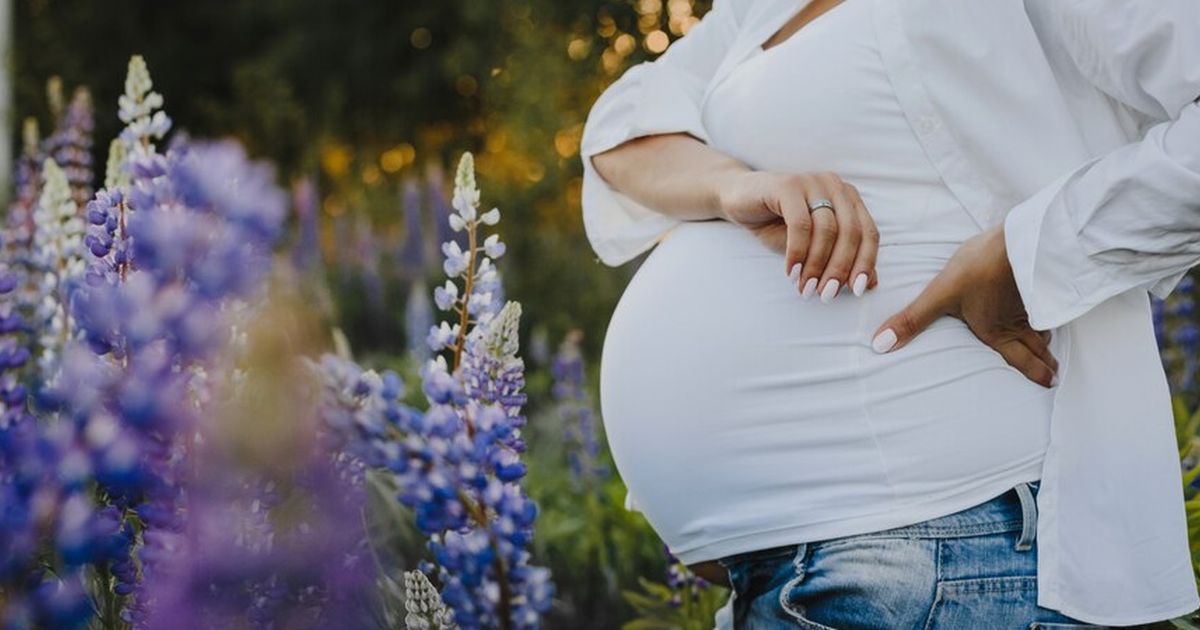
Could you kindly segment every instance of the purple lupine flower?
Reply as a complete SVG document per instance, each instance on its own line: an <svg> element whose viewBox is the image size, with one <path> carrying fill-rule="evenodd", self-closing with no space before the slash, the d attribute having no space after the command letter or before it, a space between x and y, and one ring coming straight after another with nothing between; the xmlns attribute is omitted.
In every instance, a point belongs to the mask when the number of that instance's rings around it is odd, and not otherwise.
<svg viewBox="0 0 1200 630"><path fill-rule="evenodd" d="M375 232L366 216L360 213L355 220L355 251L366 292L369 304L375 313L381 313L384 307L383 282L380 267L380 248L377 242Z"/></svg>
<svg viewBox="0 0 1200 630"><path fill-rule="evenodd" d="M123 586L132 593L124 617L141 628L154 610L154 596L145 587L167 577L167 562L186 545L186 457L205 398L196 381L231 332L224 315L228 301L256 296L270 262L270 248L280 231L286 197L274 186L272 169L248 161L238 144L226 142L174 148L158 163L164 172L134 174L138 211L126 215L133 257L139 262L122 283L89 283L78 291L73 313L90 350L74 347L63 371L63 386L56 396L88 437L98 481L113 505L136 514L141 526L141 545L134 551L140 570L137 584ZM113 574L128 573L129 565L118 563Z"/></svg>
<svg viewBox="0 0 1200 630"><path fill-rule="evenodd" d="M35 119L27 118L23 127L23 148L16 161L15 184L15 194L6 219L3 257L9 266L9 271L17 286L15 301L18 311L28 316L37 302L36 275L33 271L34 267L33 250L33 235L35 230L34 213L41 194L41 168L44 158L38 138L38 127Z"/></svg>
<svg viewBox="0 0 1200 630"><path fill-rule="evenodd" d="M601 460L601 447L594 422L594 412L585 388L584 360L580 346L582 331L572 330L563 340L551 366L551 372L553 377L552 396L557 402L559 416L564 423L564 438L567 444L567 458L573 481L578 486L593 486L593 480L603 480L611 474L608 468Z"/></svg>
<svg viewBox="0 0 1200 630"><path fill-rule="evenodd" d="M1155 333L1164 367L1174 388L1180 393L1193 394L1197 389L1200 370L1200 330L1194 320L1195 310L1195 282L1191 275L1184 275L1171 295L1162 300L1151 296L1151 310Z"/></svg>
<svg viewBox="0 0 1200 630"><path fill-rule="evenodd" d="M708 582L692 573L664 544L663 549L668 561L668 566L666 572L666 583L671 592L668 604L673 607L681 607L685 598L692 601L698 598L701 592L707 590L710 586Z"/></svg>
<svg viewBox="0 0 1200 630"><path fill-rule="evenodd" d="M92 152L94 123L92 102L90 93L85 87L78 87L74 93L70 103L63 111L55 130L46 140L44 152L63 170L69 183L72 199L80 213L92 195L93 177Z"/></svg>
<svg viewBox="0 0 1200 630"><path fill-rule="evenodd" d="M429 300L428 291L423 281L416 281L411 286L405 308L405 320L407 343L408 350L413 353L419 364L423 364L431 358L431 350L424 337L434 324L433 304ZM440 287L434 292L445 290Z"/></svg>
<svg viewBox="0 0 1200 630"><path fill-rule="evenodd" d="M530 566L528 547L537 510L519 483L526 470L519 457L523 449L524 364L517 354L520 305L512 301L497 311L491 308L495 271L484 244L495 254L503 253L497 240L479 242L478 227L493 224L499 219L499 210L478 214L479 192L475 184L472 156L464 154L455 179L454 210L448 227L467 234L468 250L455 240L442 245L450 283L435 293L435 300L458 321L452 325L445 321L429 330L430 348L452 352L453 364L439 354L421 367L422 386L430 405L425 415L410 417L404 442L406 462L398 476L401 502L413 509L418 528L429 536L444 600L461 628L537 628L554 592L547 569Z"/></svg>
<svg viewBox="0 0 1200 630"><path fill-rule="evenodd" d="M421 200L418 184L413 178L407 178L403 184L402 205L404 216L405 236L398 255L398 261L401 272L410 278L417 279L424 278L426 271L426 232L423 225Z"/></svg>
<svg viewBox="0 0 1200 630"><path fill-rule="evenodd" d="M198 462L198 473L189 486L188 523L172 554L169 572L148 587L148 598L155 603L144 626L151 630L190 627L237 627L314 629L335 627L353 630L371 628L365 594L370 586L371 568L361 547L363 532L358 516L365 507L365 495L358 483L346 477L324 451L312 449L290 472L272 470L262 471L285 481L289 511L273 523L268 513L272 506L261 499L266 485L252 482L257 470L245 470L222 456Z"/></svg>
<svg viewBox="0 0 1200 630"><path fill-rule="evenodd" d="M304 273L318 268L320 261L319 236L319 196L315 182L310 176L296 180L292 187L292 206L297 217L298 231L297 241L292 249L292 262L294 267Z"/></svg>

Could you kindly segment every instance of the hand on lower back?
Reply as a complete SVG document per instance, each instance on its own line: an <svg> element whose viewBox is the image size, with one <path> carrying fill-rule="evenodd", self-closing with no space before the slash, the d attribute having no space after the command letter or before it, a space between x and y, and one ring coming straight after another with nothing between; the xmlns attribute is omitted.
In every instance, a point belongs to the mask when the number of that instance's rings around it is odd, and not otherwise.
<svg viewBox="0 0 1200 630"><path fill-rule="evenodd" d="M735 176L722 190L720 203L726 218L748 228L769 247L785 255L784 273L795 280L797 288L806 298L819 294L824 302L832 299L842 287L850 287L857 296L878 284L875 266L879 240L877 228L856 189L832 173L789 174L752 171ZM833 207L820 208L810 212L809 207L821 200L827 200Z"/></svg>
<svg viewBox="0 0 1200 630"><path fill-rule="evenodd" d="M947 315L963 320L978 338L1001 354L1007 362L1031 380L1047 387L1053 385L1058 365L1049 350L1050 332L1032 330L1007 257L1002 224L964 242L939 273L913 302L887 320L877 329L872 344L876 352L890 352L903 347L940 316Z"/></svg>

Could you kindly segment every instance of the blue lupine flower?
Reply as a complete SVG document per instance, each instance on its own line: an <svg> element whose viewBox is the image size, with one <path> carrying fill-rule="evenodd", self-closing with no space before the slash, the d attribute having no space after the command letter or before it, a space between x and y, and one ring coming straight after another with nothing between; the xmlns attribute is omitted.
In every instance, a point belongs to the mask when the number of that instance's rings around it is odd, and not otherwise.
<svg viewBox="0 0 1200 630"><path fill-rule="evenodd" d="M140 569L140 582L122 585L133 594L125 615L140 626L154 610L144 586L166 576L162 572L184 545L185 511L182 488L187 472L178 452L190 438L204 394L197 390L197 376L231 334L222 313L230 299L251 297L260 290L284 213L284 193L273 186L271 169L248 162L240 146L226 142L178 147L162 158L163 173L140 179L135 175L138 210L125 216L136 265L122 283L91 282L79 290L73 313L90 350L75 348L70 352L58 398L87 435L96 436L91 445L97 478L114 504L133 510L142 525L141 544L135 551ZM94 216L108 226L113 192L108 202L93 204ZM121 558L113 572L130 576L129 558Z"/></svg>
<svg viewBox="0 0 1200 630"><path fill-rule="evenodd" d="M94 126L93 111L90 93L86 88L80 87L75 92L70 103L63 112L53 133L46 139L44 151L47 156L55 161L65 174L71 190L71 196L77 208L82 209L92 196L93 174L91 153L93 141L92 137Z"/></svg>
<svg viewBox="0 0 1200 630"><path fill-rule="evenodd" d="M311 271L319 267L320 259L318 226L319 216L319 197L315 182L308 176L295 182L292 189L292 205L297 216L298 232L297 241L292 249L292 261L294 266L301 271Z"/></svg>
<svg viewBox="0 0 1200 630"><path fill-rule="evenodd" d="M450 227L466 234L473 247L465 251L457 241L444 242L445 270L451 281L434 293L437 303L459 320L452 325L445 321L430 329L429 344L434 351L447 350L453 354L453 365L439 354L421 368L422 386L430 405L425 415L411 416L403 427L406 464L397 475L401 502L413 509L418 528L429 536L443 587L442 596L461 628L536 628L554 593L547 569L528 566L528 547L537 510L518 483L526 472L519 456L523 449L524 364L517 354L520 305L512 301L497 309L492 296L497 278L487 249L497 255L504 253L498 238L478 241L478 226L496 223L499 211L478 214L479 192L476 188L471 155L465 154L458 168ZM454 280L461 277L463 286L460 292Z"/></svg>
<svg viewBox="0 0 1200 630"><path fill-rule="evenodd" d="M610 472L607 466L600 461L601 447L594 422L594 413L585 388L584 362L580 344L582 332L574 329L566 336L554 358L551 370L554 379L552 394L558 405L558 414L564 423L564 438L567 444L567 458L573 481L579 486L590 486L593 481L607 478Z"/></svg>

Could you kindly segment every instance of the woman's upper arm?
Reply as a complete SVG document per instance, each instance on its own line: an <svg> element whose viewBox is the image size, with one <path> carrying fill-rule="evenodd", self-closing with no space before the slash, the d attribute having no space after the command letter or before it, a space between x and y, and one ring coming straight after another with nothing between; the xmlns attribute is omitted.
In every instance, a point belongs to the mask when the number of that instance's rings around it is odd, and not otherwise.
<svg viewBox="0 0 1200 630"><path fill-rule="evenodd" d="M710 141L701 121L700 105L709 82L735 40L752 0L715 0L712 9L681 38L676 41L657 59L632 66L605 90L591 108L583 130L580 153L584 169L582 209L585 232L596 253L604 263L615 267L645 251L681 220L655 211L612 189L597 172L591 158L628 140L647 135L683 132L705 142Z"/></svg>
<svg viewBox="0 0 1200 630"><path fill-rule="evenodd" d="M1054 37L1083 76L1099 89L1120 103L1157 122L1177 119L1184 107L1200 98L1200 2L1192 0L1025 0L1027 11L1045 36Z"/></svg>

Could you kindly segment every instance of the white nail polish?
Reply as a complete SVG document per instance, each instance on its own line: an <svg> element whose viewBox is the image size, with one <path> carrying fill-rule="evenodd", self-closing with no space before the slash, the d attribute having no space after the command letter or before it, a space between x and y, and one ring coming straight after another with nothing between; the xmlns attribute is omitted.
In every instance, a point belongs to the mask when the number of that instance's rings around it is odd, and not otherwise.
<svg viewBox="0 0 1200 630"><path fill-rule="evenodd" d="M891 349L897 342L897 337L895 332L890 328L883 331L873 339L872 344L873 350L878 353L885 353Z"/></svg>
<svg viewBox="0 0 1200 630"><path fill-rule="evenodd" d="M826 284L821 294L821 301L827 303L835 297L841 284L835 279L830 279Z"/></svg>
<svg viewBox="0 0 1200 630"><path fill-rule="evenodd" d="M811 298L815 292L818 280L817 278L810 278L803 288L802 294L805 299Z"/></svg>
<svg viewBox="0 0 1200 630"><path fill-rule="evenodd" d="M791 272L788 276L789 280L794 283L798 282L800 276L802 272L802 263L796 263L792 268Z"/></svg>
<svg viewBox="0 0 1200 630"><path fill-rule="evenodd" d="M868 277L866 273L860 273L855 279L852 289L855 296L861 297L864 293L866 288Z"/></svg>

